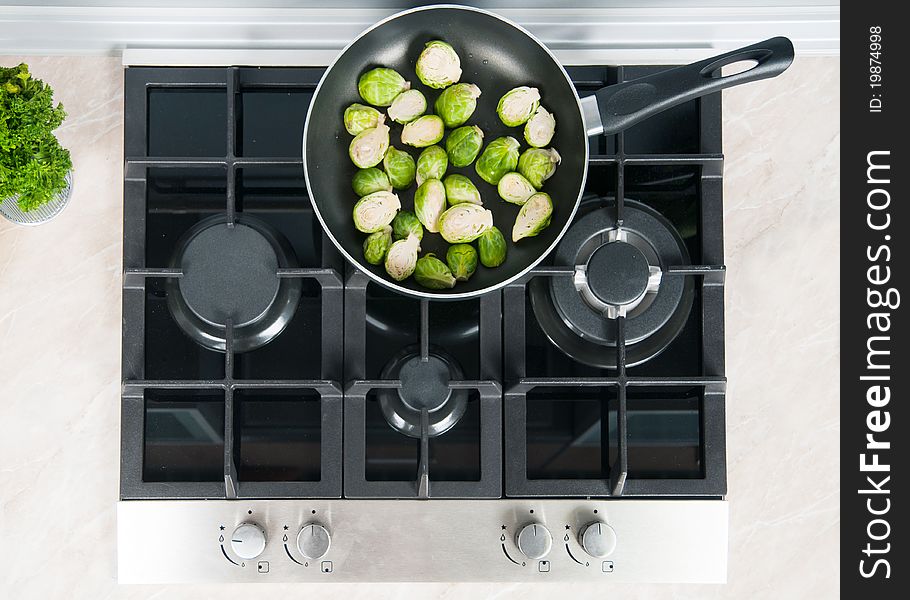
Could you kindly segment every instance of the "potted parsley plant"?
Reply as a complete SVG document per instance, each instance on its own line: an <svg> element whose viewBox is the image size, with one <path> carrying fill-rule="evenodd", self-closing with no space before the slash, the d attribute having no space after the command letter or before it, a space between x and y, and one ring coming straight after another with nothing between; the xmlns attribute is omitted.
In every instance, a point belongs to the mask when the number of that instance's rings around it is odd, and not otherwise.
<svg viewBox="0 0 910 600"><path fill-rule="evenodd" d="M53 90L47 84L31 75L25 63L11 68L0 67L0 213L15 222L26 224L42 222L59 212L68 199L71 182L72 163L69 151L61 146L53 133L66 117L62 104L53 105Z"/></svg>

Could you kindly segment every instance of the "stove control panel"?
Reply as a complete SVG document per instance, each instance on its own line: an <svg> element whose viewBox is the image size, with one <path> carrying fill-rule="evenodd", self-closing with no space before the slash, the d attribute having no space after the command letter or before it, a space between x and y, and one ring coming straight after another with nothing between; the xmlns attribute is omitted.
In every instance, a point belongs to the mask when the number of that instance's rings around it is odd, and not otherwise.
<svg viewBox="0 0 910 600"><path fill-rule="evenodd" d="M523 499L477 500L299 500L121 501L118 507L118 560L120 583L296 581L574 581L621 582L723 582L726 578L727 544L727 503L722 500L559 500Z"/></svg>

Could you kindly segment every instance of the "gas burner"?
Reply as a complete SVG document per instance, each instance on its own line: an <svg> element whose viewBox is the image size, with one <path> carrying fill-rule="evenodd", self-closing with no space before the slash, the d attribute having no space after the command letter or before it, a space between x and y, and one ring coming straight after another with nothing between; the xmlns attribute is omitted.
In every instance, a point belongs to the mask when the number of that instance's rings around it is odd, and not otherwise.
<svg viewBox="0 0 910 600"><path fill-rule="evenodd" d="M222 352L226 350L226 328L229 320L233 330L233 351L244 352L261 347L283 331L296 309L301 293L300 279L278 277L278 269L296 266L296 259L292 248L279 232L261 220L245 215L238 215L233 225L229 225L225 216L217 215L200 221L183 236L172 259L172 267L182 270L182 276L168 282L168 306L176 322L187 335L205 347Z"/></svg>
<svg viewBox="0 0 910 600"><path fill-rule="evenodd" d="M400 387L396 389L384 389L379 392L378 398L383 415L392 428L410 437L421 438L421 412L426 409L428 418L427 427L428 437L435 437L444 433L457 423L464 414L467 406L468 390L449 388L449 381L463 379L462 371L453 358L439 348L431 348L426 359L422 360L416 347L408 347L387 364L381 375L382 379L400 379Z"/></svg>
<svg viewBox="0 0 910 600"><path fill-rule="evenodd" d="M615 201L589 203L558 245L554 258L556 264L575 266L574 277L533 278L529 285L533 309L545 334L558 347L570 357L595 367L617 368L617 317L625 316L626 367L641 364L663 351L680 332L690 313L694 297L694 283L685 277L661 277L668 266L688 264L689 258L684 243L673 227L663 216L644 204L628 199L624 202L622 223L617 223L615 216Z"/></svg>

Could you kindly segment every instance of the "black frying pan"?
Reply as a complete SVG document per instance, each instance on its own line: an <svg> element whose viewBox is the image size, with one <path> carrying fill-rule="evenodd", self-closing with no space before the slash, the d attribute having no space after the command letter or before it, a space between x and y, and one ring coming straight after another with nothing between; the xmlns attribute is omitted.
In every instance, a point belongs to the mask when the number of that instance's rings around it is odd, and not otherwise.
<svg viewBox="0 0 910 600"><path fill-rule="evenodd" d="M303 150L306 181L313 207L329 238L352 263L382 285L412 296L453 299L476 296L505 285L529 271L553 249L572 221L584 188L587 169L589 135L615 133L672 106L735 85L776 76L784 71L794 59L791 41L780 37L686 66L675 68L641 79L606 87L581 102L567 73L547 48L522 28L490 12L463 6L440 5L419 8L395 14L365 31L343 51L325 73L311 102L304 131ZM347 156L351 135L344 130L342 115L346 107L361 100L356 87L360 74L376 66L392 67L426 95L430 112L439 92L421 85L413 66L427 41L441 39L453 46L461 58L462 81L478 85L483 93L468 124L480 125L487 142L507 134L524 143L521 128L505 128L495 113L498 100L508 89L525 84L539 88L543 105L556 116L556 134L551 144L563 158L554 176L543 185L555 203L551 223L540 235L509 244L506 263L492 270L479 266L473 277L449 290L435 291L420 287L412 278L398 283L387 276L382 266L372 266L363 259L362 246L365 235L355 229L351 211L357 199L350 185L356 168ZM519 207L500 200L495 188L477 177L472 165L466 168L449 167L447 172L468 175L480 190L485 206L493 212L494 222L508 239ZM447 244L439 235L425 234L420 253L433 252L444 260ZM722 66L745 60L758 61L751 70L724 77L715 77ZM409 151L416 158L420 151L400 144L401 126L389 121L392 146ZM399 194L403 209L413 210L414 186Z"/></svg>

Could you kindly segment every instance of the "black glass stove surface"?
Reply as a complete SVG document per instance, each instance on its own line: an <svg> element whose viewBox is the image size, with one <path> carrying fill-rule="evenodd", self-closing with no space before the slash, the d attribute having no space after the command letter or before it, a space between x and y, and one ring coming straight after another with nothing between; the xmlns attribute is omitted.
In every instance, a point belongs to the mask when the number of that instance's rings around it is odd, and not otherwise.
<svg viewBox="0 0 910 600"><path fill-rule="evenodd" d="M339 497L492 498L507 496L722 496L725 492L724 435L722 169L719 95L687 103L616 136L593 138L583 206L565 243L523 280L476 300L430 303L395 295L346 265L323 234L309 204L299 153L303 124L321 69L127 68L126 131L122 453L121 498ZM576 67L568 69L582 96L608 83L644 75L654 67Z"/></svg>

